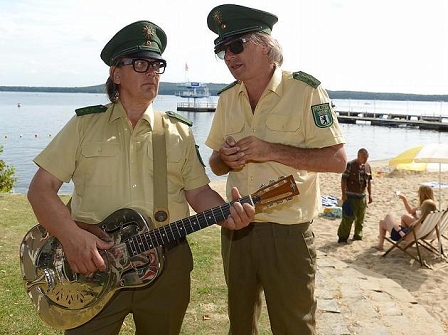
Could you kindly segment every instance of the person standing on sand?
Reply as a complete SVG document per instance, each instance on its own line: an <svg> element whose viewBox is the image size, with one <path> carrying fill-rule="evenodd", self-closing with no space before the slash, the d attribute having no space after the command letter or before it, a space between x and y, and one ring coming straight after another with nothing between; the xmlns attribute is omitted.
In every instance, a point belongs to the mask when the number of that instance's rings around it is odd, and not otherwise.
<svg viewBox="0 0 448 335"><path fill-rule="evenodd" d="M338 229L338 243L347 243L353 222L355 222L355 226L353 240L362 240L363 236L363 226L365 213L367 206L366 189L368 193L368 204L372 202L371 184L372 176L371 166L367 162L369 156L368 152L364 147L358 150L357 158L347 163L346 169L342 175L341 180L341 189L343 205L342 206L343 217Z"/></svg>

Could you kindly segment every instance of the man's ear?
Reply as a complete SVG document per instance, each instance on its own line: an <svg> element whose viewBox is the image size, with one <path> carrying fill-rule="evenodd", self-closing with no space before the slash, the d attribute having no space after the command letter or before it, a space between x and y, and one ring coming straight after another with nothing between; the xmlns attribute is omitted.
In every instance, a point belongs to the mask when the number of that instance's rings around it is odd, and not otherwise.
<svg viewBox="0 0 448 335"><path fill-rule="evenodd" d="M119 84L121 83L120 74L120 69L118 67L114 66L113 65L110 69L110 77L115 84Z"/></svg>

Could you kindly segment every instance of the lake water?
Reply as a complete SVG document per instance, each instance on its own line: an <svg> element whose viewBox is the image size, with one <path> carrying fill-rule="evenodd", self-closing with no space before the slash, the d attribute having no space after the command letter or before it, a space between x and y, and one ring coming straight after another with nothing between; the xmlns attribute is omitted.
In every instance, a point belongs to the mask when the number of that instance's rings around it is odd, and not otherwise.
<svg viewBox="0 0 448 335"><path fill-rule="evenodd" d="M74 109L85 106L108 103L107 96L100 94L68 93L6 92L0 92L0 144L4 150L0 158L16 169L17 182L14 189L14 193L26 193L32 177L37 169L32 160L51 140L63 126L74 114ZM366 125L355 125L341 124L347 142L346 147L349 160L355 158L359 147L366 147L370 154L370 160L380 160L389 159L410 147L421 144L448 141L448 133L425 130L381 127ZM398 113L406 113L414 115L443 115L448 117L448 102L435 102L340 100L333 100L337 110L346 111ZM193 121L193 131L203 159L206 164L212 151L204 145L213 117L213 113L178 112ZM177 103L187 101L178 97L172 96L159 96L154 103L156 109L165 111L169 110L176 111ZM72 189L72 184L64 184L60 193L70 193ZM217 179L207 166L206 171L211 179ZM212 97L212 102L216 102L218 97Z"/></svg>

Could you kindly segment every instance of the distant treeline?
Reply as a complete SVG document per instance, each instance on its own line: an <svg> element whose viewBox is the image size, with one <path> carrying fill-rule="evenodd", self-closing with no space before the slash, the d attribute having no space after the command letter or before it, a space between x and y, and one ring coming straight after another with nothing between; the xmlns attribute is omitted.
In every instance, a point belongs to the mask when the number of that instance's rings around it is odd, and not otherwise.
<svg viewBox="0 0 448 335"><path fill-rule="evenodd" d="M419 94L367 92L353 91L335 91L327 90L331 99L342 99L365 100L383 100L406 101L443 101L448 102L448 95L427 95ZM0 86L0 91L33 92L48 92L71 93L105 93L104 85L95 85L97 86L77 87L37 87L15 86ZM161 95L176 95L174 94L184 89L178 86L181 83L174 83L160 82L159 93ZM224 84L208 83L209 90L211 95L217 95L219 91L228 84Z"/></svg>

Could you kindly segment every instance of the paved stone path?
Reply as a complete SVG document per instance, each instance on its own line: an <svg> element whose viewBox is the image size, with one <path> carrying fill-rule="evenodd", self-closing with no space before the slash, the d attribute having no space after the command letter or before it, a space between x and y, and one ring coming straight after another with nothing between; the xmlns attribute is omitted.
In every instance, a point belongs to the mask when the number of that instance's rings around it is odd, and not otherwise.
<svg viewBox="0 0 448 335"><path fill-rule="evenodd" d="M318 253L318 267L316 280L317 314L317 327L319 335L346 335L350 334L371 335L443 335L447 334L437 320L428 313L414 298L409 292L394 281L374 272L344 263L322 253Z"/></svg>

